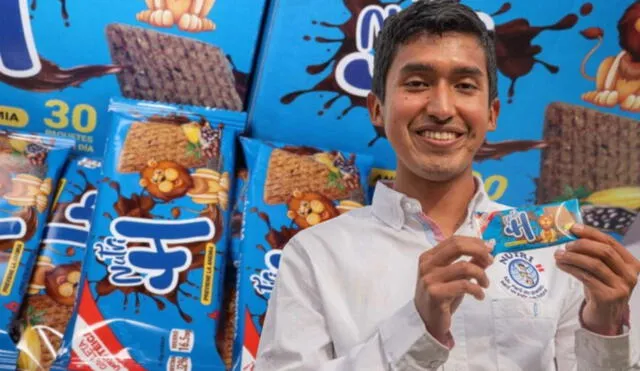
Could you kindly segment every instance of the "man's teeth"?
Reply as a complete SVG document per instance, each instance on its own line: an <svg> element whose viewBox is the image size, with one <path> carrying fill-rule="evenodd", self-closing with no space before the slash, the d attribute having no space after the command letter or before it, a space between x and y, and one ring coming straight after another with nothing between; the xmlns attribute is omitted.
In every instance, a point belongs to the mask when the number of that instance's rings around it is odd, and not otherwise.
<svg viewBox="0 0 640 371"><path fill-rule="evenodd" d="M428 131L424 131L420 134L424 137L431 139L446 141L448 140L452 140L456 139L457 135L455 133L451 132L440 132Z"/></svg>

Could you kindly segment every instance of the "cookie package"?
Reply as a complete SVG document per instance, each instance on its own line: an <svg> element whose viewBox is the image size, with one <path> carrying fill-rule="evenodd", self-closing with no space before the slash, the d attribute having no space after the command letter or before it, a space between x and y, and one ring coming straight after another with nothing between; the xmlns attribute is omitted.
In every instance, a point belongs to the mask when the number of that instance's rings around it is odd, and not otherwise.
<svg viewBox="0 0 640 371"><path fill-rule="evenodd" d="M570 230L575 223L583 223L579 205L576 199L566 201L506 210L489 213L477 213L475 219L483 240L494 246L492 255L543 248L563 244L578 239Z"/></svg>
<svg viewBox="0 0 640 371"><path fill-rule="evenodd" d="M41 240L59 177L75 142L71 140L37 135L4 131L0 131L0 309L0 368L15 368L18 356L17 344L19 335L16 319L21 309L38 253Z"/></svg>
<svg viewBox="0 0 640 371"><path fill-rule="evenodd" d="M373 160L370 156L309 147L287 145L273 142L266 142L242 137L241 140L249 172L244 209L244 233L241 244L240 282L238 290L240 294L237 309L238 331L234 355L241 356L241 369L250 369L254 363L268 301L276 280L281 253L290 239L303 230L368 204L368 179Z"/></svg>
<svg viewBox="0 0 640 371"><path fill-rule="evenodd" d="M60 179L47 225L44 232L39 253L17 323L20 329L18 368L23 371L49 370L53 366L64 337L69 336L68 325L71 320L76 299L97 196L97 190L101 176L101 162L98 158L72 157L67 163Z"/></svg>
<svg viewBox="0 0 640 371"><path fill-rule="evenodd" d="M233 186L236 137L244 128L247 119L244 113L116 99L110 103L113 118L104 159L103 178L98 188L98 196L84 271L78 288L80 292L71 337L65 340L59 353L61 369L78 370L97 369L160 370L221 370L226 368L214 343L219 327L225 260L229 241L230 207L229 193Z"/></svg>

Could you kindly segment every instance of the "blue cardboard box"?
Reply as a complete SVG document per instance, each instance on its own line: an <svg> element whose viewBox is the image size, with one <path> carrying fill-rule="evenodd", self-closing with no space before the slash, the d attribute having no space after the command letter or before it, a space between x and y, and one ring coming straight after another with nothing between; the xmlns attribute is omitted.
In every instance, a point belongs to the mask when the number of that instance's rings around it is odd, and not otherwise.
<svg viewBox="0 0 640 371"><path fill-rule="evenodd" d="M109 98L116 96L197 106L207 106L243 112L263 18L266 0L181 0L173 1L115 0L69 0L53 1L7 0L0 5L3 23L0 40L0 126L75 138L79 153L102 155L109 118L107 112Z"/></svg>

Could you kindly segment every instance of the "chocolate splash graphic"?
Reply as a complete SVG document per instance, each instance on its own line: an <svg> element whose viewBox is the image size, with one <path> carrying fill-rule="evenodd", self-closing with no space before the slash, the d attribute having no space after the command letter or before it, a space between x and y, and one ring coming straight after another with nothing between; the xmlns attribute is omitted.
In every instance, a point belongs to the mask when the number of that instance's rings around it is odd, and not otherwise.
<svg viewBox="0 0 640 371"><path fill-rule="evenodd" d="M474 160L478 161L489 160L497 160L516 152L523 152L535 149L541 149L546 147L547 145L544 141L524 140L510 140L496 143L484 142L484 143L475 155Z"/></svg>
<svg viewBox="0 0 640 371"><path fill-rule="evenodd" d="M61 4L61 15L63 20L66 27L70 27L69 17L69 13L68 15L66 0L59 0ZM32 0L31 6L30 7L32 11L36 11L37 7L37 0ZM31 18L34 18L32 14Z"/></svg>
<svg viewBox="0 0 640 371"><path fill-rule="evenodd" d="M542 46L532 44L533 40L542 32L547 30L556 31L567 30L572 28L578 23L578 15L574 14L568 14L553 24L546 26L532 26L528 20L523 18L518 18L503 24L496 25L495 30L497 63L499 71L510 79L511 83L508 92L508 103L512 103L515 92L515 84L518 78L524 77L530 73L536 63L545 67L550 73L555 74L559 71L559 67L538 59L536 56L542 52ZM589 14L593 6L589 3L585 3L582 7L582 13Z"/></svg>
<svg viewBox="0 0 640 371"><path fill-rule="evenodd" d="M120 72L122 67L111 65L98 65L80 66L69 69L63 69L54 63L40 57L41 69L37 75L27 78L16 78L0 74L0 81L17 88L24 90L36 92L50 92L60 90L69 87L78 87L83 83L90 79Z"/></svg>
<svg viewBox="0 0 640 371"><path fill-rule="evenodd" d="M244 102L246 101L248 91L248 87L250 83L250 77L248 73L243 72L238 69L230 54L226 56L230 63L232 68L232 72L234 77L235 83L235 88L237 92Z"/></svg>
<svg viewBox="0 0 640 371"><path fill-rule="evenodd" d="M301 156L311 156L322 152L321 150L314 147L306 146L285 146L280 149L289 153Z"/></svg>
<svg viewBox="0 0 640 371"><path fill-rule="evenodd" d="M339 99L344 97L349 99L350 104L337 118L341 119L353 109L357 107L366 108L366 98L350 95L339 86L335 78L337 62L346 56L357 51L356 42L357 21L360 12L367 6L385 6L402 2L383 3L379 0L342 0L350 15L349 19L341 24L315 21L311 23L329 29L338 29L343 34L343 38L331 39L319 36L315 37L308 35L302 36L305 41L314 41L320 44L338 44L339 48L329 59L322 63L308 66L306 70L308 74L315 75L326 72L329 67L333 66L330 74L311 88L292 92L281 98L281 103L288 105L303 95L320 92L332 95L323 105L318 115L322 115ZM568 14L552 25L544 26L532 26L527 19L520 18L495 26L497 69L511 80L508 95L508 102L511 103L515 94L515 81L529 74L537 62L554 74L559 71L559 67L538 59L536 55L542 52L542 46L532 44L533 40L545 30L558 31L570 29L576 25L579 17L575 14ZM501 158L513 152L522 151L540 147L541 143L524 141L509 141L502 143L488 143L481 150L477 160ZM511 11L511 3L506 2L496 11L490 15L495 17ZM589 15L593 9L593 4L587 2L580 7L581 16ZM372 147L378 139L385 137L383 129L375 126L376 137L367 144Z"/></svg>
<svg viewBox="0 0 640 371"><path fill-rule="evenodd" d="M274 229L267 214L258 210L258 209L254 207L249 211L257 214L259 218L265 222L268 229L268 233L265 237L268 244L270 245L271 249L282 250L286 245L289 241L292 238L301 230L297 228L291 228L284 226L279 230Z"/></svg>
<svg viewBox="0 0 640 371"><path fill-rule="evenodd" d="M96 302L102 297L118 291L124 294L123 307L127 308L129 304L129 295L134 293L135 301L134 305L136 314L140 314L140 296L145 296L154 301L159 311L166 310L166 305L161 298L174 305L182 319L189 324L193 321L192 316L186 313L181 307L182 297L199 301L198 297L184 290L185 285L199 290L200 286L188 280L188 275L190 271L203 268L206 251L206 247L209 242L217 243L223 236L217 232L212 241L200 242L182 245L190 250L192 255L192 263L188 269L180 273L176 289L166 295L160 295L152 293L143 286L119 287L112 285L109 281L108 274L95 283L96 295ZM110 181L109 186L116 191L118 197L113 207L119 217L125 216L150 219L154 218L152 212L157 203L151 196L133 193L130 198L124 197L121 193L120 185L116 182ZM213 221L216 231L223 231L222 215L217 206L210 206L199 212L199 216L208 218ZM127 247L139 246L139 244L129 243ZM102 216L113 219L112 215L106 214ZM216 255L222 254L217 250ZM170 248L178 245L169 245Z"/></svg>

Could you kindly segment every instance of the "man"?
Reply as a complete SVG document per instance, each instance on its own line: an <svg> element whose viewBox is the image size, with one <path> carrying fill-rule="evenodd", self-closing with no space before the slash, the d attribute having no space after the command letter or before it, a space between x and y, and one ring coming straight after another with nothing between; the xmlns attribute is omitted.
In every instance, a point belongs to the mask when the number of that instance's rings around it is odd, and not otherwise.
<svg viewBox="0 0 640 371"><path fill-rule="evenodd" d="M397 176L393 189L378 183L371 206L355 211L298 234L284 249L276 287L272 294L260 344L256 370L548 370L552 369L621 370L640 368L640 346L626 324L629 299L640 272L640 262L611 238L593 229L578 225L572 231L581 238L570 245L491 257L491 249L480 238L472 217L476 213L506 209L488 199L481 181L472 176L472 161L487 132L495 129L500 107L496 90L496 64L494 42L483 23L472 10L452 0L418 1L397 15L388 18L377 40L373 87L367 103L373 124L383 128L397 155ZM530 281L518 274L518 264L523 264Z"/></svg>

